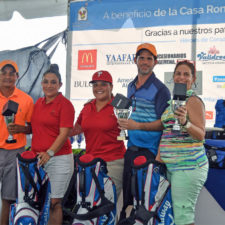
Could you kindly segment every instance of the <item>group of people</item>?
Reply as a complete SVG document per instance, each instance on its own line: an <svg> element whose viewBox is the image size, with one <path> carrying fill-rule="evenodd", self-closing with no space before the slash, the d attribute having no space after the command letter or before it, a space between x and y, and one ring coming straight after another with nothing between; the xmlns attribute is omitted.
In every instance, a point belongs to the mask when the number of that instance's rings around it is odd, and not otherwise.
<svg viewBox="0 0 225 225"><path fill-rule="evenodd" d="M32 150L39 156L39 164L43 165L49 176L52 190L51 197L50 217L49 224L62 224L62 213L61 202L73 173L74 168L72 150L68 137L84 133L86 144L86 152L96 157L100 157L107 162L108 174L116 184L117 197L123 189L123 210L132 203L130 187L131 163L136 156L143 155L147 158L153 158L166 164L168 178L171 183L173 211L176 225L183 225L194 224L195 207L199 193L206 180L208 171L208 163L203 144L205 133L205 111L204 104L191 88L196 79L196 71L195 66L191 61L185 60L178 62L175 68L173 76L174 83L182 83L187 85L187 96L185 106L181 106L174 113L172 106L171 96L167 87L158 79L153 71L154 67L157 63L157 52L155 46L146 42L137 46L136 55L134 61L137 66L138 74L128 86L127 97L132 100L132 111L130 119L116 119L111 103L114 99L113 90L113 80L111 74L104 70L98 71L93 74L91 81L94 98L85 104L74 125L74 117L75 111L73 105L59 91L62 84L58 66L54 64L43 74L42 85L44 96L33 105L31 97L16 88L15 84L19 75L16 63L10 60L5 60L0 63L0 112L8 100L19 102L19 108L14 122L7 126L2 115L0 115L0 180L2 184L1 194L2 198L1 225L8 225L9 207L16 198L16 154L24 151L26 134L32 133ZM123 141L117 140L121 129L128 130L128 137L127 150ZM5 142L9 133L14 135L17 142L12 145ZM178 134L173 131L173 125L177 119L181 126L181 130Z"/></svg>

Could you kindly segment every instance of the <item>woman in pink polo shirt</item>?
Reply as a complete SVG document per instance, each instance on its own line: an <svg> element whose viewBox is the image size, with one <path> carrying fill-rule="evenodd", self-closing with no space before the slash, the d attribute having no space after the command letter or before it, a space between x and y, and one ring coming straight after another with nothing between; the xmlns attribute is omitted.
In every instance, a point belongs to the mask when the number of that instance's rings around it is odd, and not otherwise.
<svg viewBox="0 0 225 225"><path fill-rule="evenodd" d="M85 104L77 120L71 136L79 134L83 132L85 137L86 143L86 152L93 155L95 157L101 158L107 162L108 175L112 178L116 186L117 196L119 196L122 186L122 180L124 160L125 149L124 142L116 140L118 135L119 137L120 130L117 123L117 119L114 114L113 107L110 103L112 102L113 98L112 92L113 86L112 81L112 77L110 73L106 71L99 71L94 73L91 81L93 90L93 94L96 98Z"/></svg>
<svg viewBox="0 0 225 225"><path fill-rule="evenodd" d="M73 126L75 112L72 103L62 95L59 91L62 84L58 66L54 64L43 74L42 85L43 91L45 96L38 99L34 107L31 121L33 137L32 138L32 151L36 152L39 156L39 164L43 165L49 177L51 185L51 198L50 217L49 224L62 224L62 214L61 201L66 191L74 169L74 164L71 145L68 136Z"/></svg>

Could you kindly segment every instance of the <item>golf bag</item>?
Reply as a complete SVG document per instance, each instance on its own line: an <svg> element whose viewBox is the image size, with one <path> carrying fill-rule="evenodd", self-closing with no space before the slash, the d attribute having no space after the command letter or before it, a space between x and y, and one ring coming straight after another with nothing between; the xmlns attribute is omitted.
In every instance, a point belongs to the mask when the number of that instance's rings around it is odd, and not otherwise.
<svg viewBox="0 0 225 225"><path fill-rule="evenodd" d="M132 167L131 188L131 192L133 196L133 207L129 217L121 220L118 224L119 225L170 225L174 224L173 212L172 207L171 192L170 185L166 177L166 166L152 159L147 160L145 156L139 156L134 159Z"/></svg>
<svg viewBox="0 0 225 225"><path fill-rule="evenodd" d="M208 158L209 163L209 167L212 168L221 169L225 169L225 142L224 140L212 139L206 139L204 145L206 150L206 154Z"/></svg>
<svg viewBox="0 0 225 225"><path fill-rule="evenodd" d="M50 184L49 179L46 173L41 166L38 165L38 160L36 156L33 152L27 151L17 155L17 198L16 203L11 205L10 220L10 225L47 225L48 220L49 216L50 200Z"/></svg>
<svg viewBox="0 0 225 225"><path fill-rule="evenodd" d="M213 134L213 138L216 139L221 139L225 140L225 100L221 99L217 100L215 107L216 113L216 117L214 127L224 128L224 131L214 131Z"/></svg>
<svg viewBox="0 0 225 225"><path fill-rule="evenodd" d="M64 213L68 214L71 218L70 224L77 225L114 225L116 217L116 190L115 185L111 179L111 178L107 176L107 170L106 163L102 159L98 158L93 158L93 156L89 154L85 154L76 158L76 173L77 173L75 185L77 194L76 199L76 203L71 212L66 208L63 209Z"/></svg>

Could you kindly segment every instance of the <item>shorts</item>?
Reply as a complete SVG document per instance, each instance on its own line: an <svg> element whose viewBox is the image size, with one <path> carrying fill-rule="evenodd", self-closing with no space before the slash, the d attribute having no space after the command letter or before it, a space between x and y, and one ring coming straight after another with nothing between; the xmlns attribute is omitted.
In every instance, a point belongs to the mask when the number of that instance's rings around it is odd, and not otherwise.
<svg viewBox="0 0 225 225"><path fill-rule="evenodd" d="M24 147L21 148L13 150L0 149L0 182L2 183L1 190L1 198L5 200L10 200L15 201L17 196L17 165L16 161L17 157L16 157L18 153L21 153L25 151Z"/></svg>
<svg viewBox="0 0 225 225"><path fill-rule="evenodd" d="M205 166L199 167L197 165L196 169L190 170L180 170L176 171L168 172L168 179L170 180L171 184L171 188L172 200L174 215L175 224L177 225L181 225L190 224L194 223L195 217L195 208L198 197L203 186L207 178L208 172L208 164L204 165Z"/></svg>
<svg viewBox="0 0 225 225"><path fill-rule="evenodd" d="M63 155L51 157L49 161L44 165L44 168L49 177L50 182L51 186L51 198L63 198L65 193L67 189L74 171L74 161L73 154L66 154L68 155Z"/></svg>
<svg viewBox="0 0 225 225"><path fill-rule="evenodd" d="M124 164L124 160L123 158L121 159L110 161L108 161L107 164L108 176L111 177L111 178L115 184L116 188L117 200L118 200L120 193L122 189L123 174Z"/></svg>

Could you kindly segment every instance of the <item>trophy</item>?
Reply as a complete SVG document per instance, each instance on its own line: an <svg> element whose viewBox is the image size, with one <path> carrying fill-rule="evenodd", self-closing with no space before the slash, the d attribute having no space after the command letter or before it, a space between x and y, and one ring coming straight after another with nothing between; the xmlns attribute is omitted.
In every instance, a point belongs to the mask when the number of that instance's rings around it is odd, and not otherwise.
<svg viewBox="0 0 225 225"><path fill-rule="evenodd" d="M11 100L10 100L3 106L2 115L3 115L7 126L9 125L7 124L13 123L15 118L15 114L17 113L18 107L18 103ZM14 139L13 135L9 134L8 138L9 139L5 140L5 142L10 144L11 143L16 143L16 139Z"/></svg>
<svg viewBox="0 0 225 225"><path fill-rule="evenodd" d="M114 106L114 112L115 116L119 119L129 119L130 116L132 112L132 105L131 107L132 101L121 94L117 94L110 105ZM127 139L125 130L121 130L119 136L117 136L117 140L125 140Z"/></svg>
<svg viewBox="0 0 225 225"><path fill-rule="evenodd" d="M75 139L78 145L78 149L82 148L81 147L81 144L84 139L84 135L85 134L81 133L77 135L76 134Z"/></svg>
<svg viewBox="0 0 225 225"><path fill-rule="evenodd" d="M129 109L119 109L114 107L114 113L118 119L129 119L130 116L132 112L132 107L129 107ZM127 139L125 130L121 130L120 133L120 134L121 135L117 136L117 140L125 140Z"/></svg>
<svg viewBox="0 0 225 225"><path fill-rule="evenodd" d="M174 94L172 102L172 111L175 113L176 110L180 107L186 104L186 92L187 88L186 84L180 83L175 83L174 86L173 94ZM181 129L181 127L177 118L175 118L175 122L173 126L172 131L175 132L179 133Z"/></svg>

